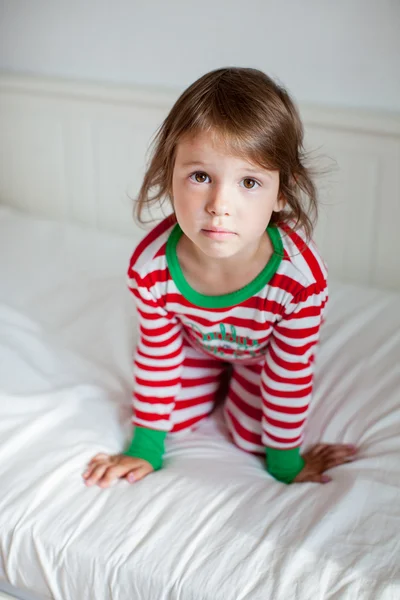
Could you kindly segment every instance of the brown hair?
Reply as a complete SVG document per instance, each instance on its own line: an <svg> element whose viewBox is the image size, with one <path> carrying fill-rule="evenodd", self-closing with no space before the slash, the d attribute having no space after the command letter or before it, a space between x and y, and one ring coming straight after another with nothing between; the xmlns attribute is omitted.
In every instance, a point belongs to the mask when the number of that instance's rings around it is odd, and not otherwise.
<svg viewBox="0 0 400 600"><path fill-rule="evenodd" d="M153 143L153 152L139 194L136 209L136 216L140 223L144 222L142 217L144 208L168 199L172 204L172 177L175 160L177 144L184 135L207 131L213 131L225 140L234 154L243 156L264 168L278 170L280 174L280 192L286 201L284 211L272 213L270 225L289 221L294 222L293 229L303 227L309 240L312 236L313 228L317 215L317 198L316 189L309 171L304 164L303 127L297 110L287 91L258 69L234 67L218 69L204 75L187 88L178 99L156 134Z"/></svg>

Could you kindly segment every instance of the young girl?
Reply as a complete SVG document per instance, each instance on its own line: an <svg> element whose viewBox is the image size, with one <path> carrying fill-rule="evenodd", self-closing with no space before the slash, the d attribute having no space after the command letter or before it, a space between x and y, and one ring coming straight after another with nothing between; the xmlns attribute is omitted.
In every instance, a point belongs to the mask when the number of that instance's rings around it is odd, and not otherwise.
<svg viewBox="0 0 400 600"><path fill-rule="evenodd" d="M83 476L87 485L106 487L122 476L132 483L162 467L165 436L191 431L212 411L223 373L230 367L230 381L223 411L232 440L243 450L265 455L267 471L280 482L327 482L331 479L323 472L350 459L356 453L354 446L319 444L302 456L300 450L312 392L314 356L328 296L326 267L311 239L313 215L317 209L315 187L302 161L303 128L295 106L285 90L259 70L242 68L225 68L208 73L189 87L179 98L158 132L154 152L139 195L138 214L140 220L144 206L168 198L174 213L155 227L139 244L132 256L128 272L129 286L136 300L141 334L135 356L133 405L135 430L132 442L125 454L94 456Z"/></svg>

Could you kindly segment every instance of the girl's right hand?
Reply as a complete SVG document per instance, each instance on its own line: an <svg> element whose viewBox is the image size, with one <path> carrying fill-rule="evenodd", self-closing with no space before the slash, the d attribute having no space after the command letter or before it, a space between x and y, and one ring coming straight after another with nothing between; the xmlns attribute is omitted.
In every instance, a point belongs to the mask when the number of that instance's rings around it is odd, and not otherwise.
<svg viewBox="0 0 400 600"><path fill-rule="evenodd" d="M96 484L103 488L109 487L114 481L120 478L125 478L131 483L138 481L150 473L154 470L150 463L144 459L127 456L123 454L109 455L103 453L95 455L88 464L87 470L83 474L83 478L87 486L91 486Z"/></svg>

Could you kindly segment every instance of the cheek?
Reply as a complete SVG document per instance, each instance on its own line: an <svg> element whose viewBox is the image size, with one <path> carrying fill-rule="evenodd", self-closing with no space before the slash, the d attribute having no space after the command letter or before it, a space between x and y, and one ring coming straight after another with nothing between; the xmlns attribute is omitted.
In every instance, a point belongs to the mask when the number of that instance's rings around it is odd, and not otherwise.
<svg viewBox="0 0 400 600"><path fill-rule="evenodd" d="M271 214L260 215L260 213L257 218L248 219L247 224L247 231L251 236L252 238L256 238L262 236L266 229L269 223Z"/></svg>
<svg viewBox="0 0 400 600"><path fill-rule="evenodd" d="M177 179L178 178L172 177L172 200L175 211L179 211L186 205L185 199L185 195L183 189L182 182Z"/></svg>
<svg viewBox="0 0 400 600"><path fill-rule="evenodd" d="M175 212L185 216L189 216L200 212L204 206L204 193L199 189L195 189L186 181L173 181L173 185L172 189L174 202L173 201Z"/></svg>
<svg viewBox="0 0 400 600"><path fill-rule="evenodd" d="M258 198L246 199L246 201L240 203L240 208L235 215L237 219L249 233L256 235L261 234L269 224L272 213L275 208L276 195L272 194L263 195Z"/></svg>

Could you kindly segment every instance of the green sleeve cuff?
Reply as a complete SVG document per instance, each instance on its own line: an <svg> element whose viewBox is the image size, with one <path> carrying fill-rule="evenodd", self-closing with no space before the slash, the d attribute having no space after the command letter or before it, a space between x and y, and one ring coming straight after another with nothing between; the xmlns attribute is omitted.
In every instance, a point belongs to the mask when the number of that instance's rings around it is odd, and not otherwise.
<svg viewBox="0 0 400 600"><path fill-rule="evenodd" d="M158 470L162 468L162 461L165 450L164 443L167 433L163 431L159 431L145 428L139 426L135 426L134 436L128 449L124 453L125 455L143 459L149 462L152 466L154 470Z"/></svg>
<svg viewBox="0 0 400 600"><path fill-rule="evenodd" d="M300 454L300 448L288 449L288 450L266 447L266 457L267 471L276 479L284 483L291 483L293 480L303 468L305 463Z"/></svg>

